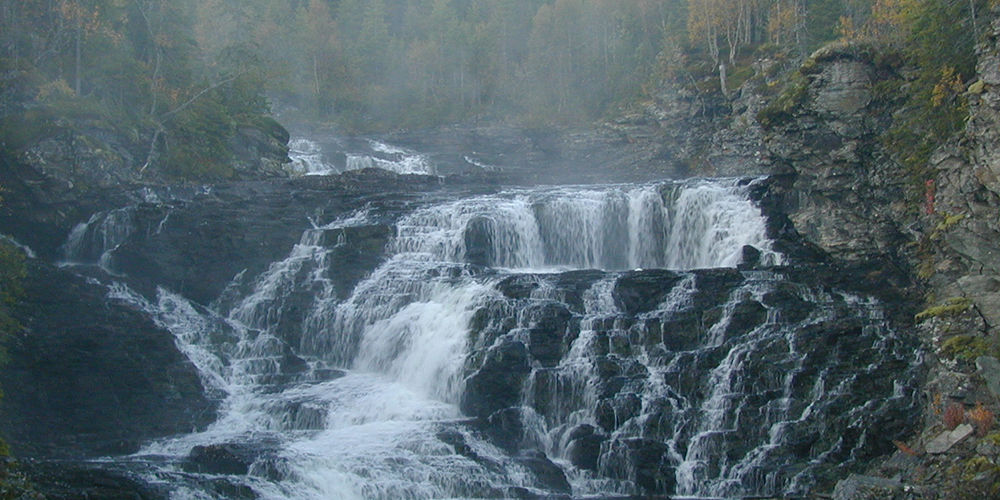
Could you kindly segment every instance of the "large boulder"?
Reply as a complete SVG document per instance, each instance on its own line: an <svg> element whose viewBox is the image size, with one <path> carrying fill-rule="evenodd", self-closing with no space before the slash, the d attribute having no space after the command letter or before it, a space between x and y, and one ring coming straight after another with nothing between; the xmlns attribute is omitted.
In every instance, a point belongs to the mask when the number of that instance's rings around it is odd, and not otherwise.
<svg viewBox="0 0 1000 500"><path fill-rule="evenodd" d="M178 349L171 334L154 324L149 317L125 304L108 298L108 290L69 273L29 259L28 277L24 285L25 293L14 314L24 328L10 339L8 346L10 360L2 369L4 397L0 423L15 453L22 456L71 458L133 453L146 441L203 427L214 420L216 403L207 394L196 369Z"/></svg>

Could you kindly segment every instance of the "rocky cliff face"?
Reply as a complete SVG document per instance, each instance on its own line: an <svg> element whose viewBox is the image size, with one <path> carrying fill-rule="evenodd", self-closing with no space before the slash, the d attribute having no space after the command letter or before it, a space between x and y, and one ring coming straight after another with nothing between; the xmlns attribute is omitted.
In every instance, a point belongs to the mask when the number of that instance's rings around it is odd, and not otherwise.
<svg viewBox="0 0 1000 500"><path fill-rule="evenodd" d="M932 214L924 214L928 243L934 247L933 255L928 256L927 273L940 298L961 296L970 298L992 332L1000 328L1000 210L1000 128L1000 23L995 22L986 42L980 45L978 66L979 80L971 85L968 93L970 113L964 134L954 142L939 149L931 160L936 174L936 198Z"/></svg>
<svg viewBox="0 0 1000 500"><path fill-rule="evenodd" d="M162 190L174 182L156 166L143 168L149 150L149 138L140 131L127 129L124 125L110 123L96 114L78 114L54 115L52 111L31 111L39 105L30 97L17 94L15 90L4 89L1 110L3 150L0 154L0 184L4 189L3 205L0 209L0 225L6 233L39 250L46 258L55 258L54 250L67 231L93 213L138 202L148 197L151 188ZM288 176L283 167L288 161L288 132L274 120L262 119L256 125L240 127L230 141L234 178L245 180Z"/></svg>
<svg viewBox="0 0 1000 500"><path fill-rule="evenodd" d="M793 86L760 114L768 131L766 142L777 173L787 176L786 208L797 231L832 256L861 262L878 254L923 280L920 292L926 294L928 309L919 315L911 334L922 339L928 352L922 431L898 445L901 450L872 470L893 480L852 477L838 486L833 498L973 498L995 494L1000 478L995 433L990 435L999 391L995 344L1000 324L1000 157L997 147L1000 137L1000 24L994 21L990 34L978 48L978 77L968 88L969 117L964 131L936 150L930 159L930 177L924 186L905 185L907 174L880 145L879 137L890 123L892 108L879 93L879 82L891 75L874 63L871 52L848 46L830 46L816 53L803 66L798 87Z"/></svg>
<svg viewBox="0 0 1000 500"><path fill-rule="evenodd" d="M834 257L852 259L898 254L908 239L903 233L906 217L906 205L903 194L906 175L882 148L880 140L890 124L892 110L881 101L875 90L877 83L891 76L888 69L877 67L870 48L851 45L831 45L819 50L808 58L781 95L758 114L766 130L764 143L770 157L772 172L786 179L785 209L798 232Z"/></svg>
<svg viewBox="0 0 1000 500"><path fill-rule="evenodd" d="M109 289L31 258L24 296L13 314L24 328L8 341L10 360L0 370L5 395L0 420L7 441L19 456L75 458L131 453L147 440L203 427L214 420L216 403L206 392L196 370L187 357L177 350L172 334L155 325L145 313L109 297Z"/></svg>

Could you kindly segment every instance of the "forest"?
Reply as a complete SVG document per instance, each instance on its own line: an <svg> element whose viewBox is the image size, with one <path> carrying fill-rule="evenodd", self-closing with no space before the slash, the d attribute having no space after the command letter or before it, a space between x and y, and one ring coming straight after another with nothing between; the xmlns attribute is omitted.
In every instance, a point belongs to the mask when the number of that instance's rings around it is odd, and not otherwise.
<svg viewBox="0 0 1000 500"><path fill-rule="evenodd" d="M982 29L978 20L988 0L371 0L5 0L0 3L0 54L5 100L16 99L8 89L14 86L41 104L34 114L53 108L68 110L100 109L138 130L156 132L147 163L162 149L179 172L184 162L210 157L220 127L265 113L268 103L304 111L311 118L334 122L348 133L422 127L473 120L510 121L530 125L583 124L607 116L654 93L664 80L675 79L697 88L699 92L727 94L750 75L750 61L765 56L796 62L824 43L838 39L871 41L921 63L924 97L938 87L939 102L947 86L970 75L974 40ZM169 144L188 144L193 137L206 142L199 148L169 148ZM5 136L11 135L9 102L4 105Z"/></svg>

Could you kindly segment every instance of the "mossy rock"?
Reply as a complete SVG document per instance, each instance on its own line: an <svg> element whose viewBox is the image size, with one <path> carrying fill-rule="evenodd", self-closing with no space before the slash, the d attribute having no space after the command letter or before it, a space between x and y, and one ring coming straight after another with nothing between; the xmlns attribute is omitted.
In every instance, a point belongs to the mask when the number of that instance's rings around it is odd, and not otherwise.
<svg viewBox="0 0 1000 500"><path fill-rule="evenodd" d="M776 127L793 119L797 111L804 107L808 98L808 81L803 75L793 74L792 78L781 93L770 103L759 112L756 117L759 123L766 129Z"/></svg>
<svg viewBox="0 0 1000 500"><path fill-rule="evenodd" d="M985 338L973 335L959 335L949 338L943 342L940 348L940 354L946 358L962 361L974 362L977 357L984 356L997 356L1000 352L997 345Z"/></svg>
<svg viewBox="0 0 1000 500"><path fill-rule="evenodd" d="M848 59L871 63L875 62L878 51L871 45L866 43L849 41L838 41L827 44L813 52L803 65L803 68L809 67L814 68L820 63L844 59Z"/></svg>
<svg viewBox="0 0 1000 500"><path fill-rule="evenodd" d="M972 302L968 298L962 297L953 297L946 300L941 304L928 308L915 315L914 319L918 322L924 321L931 318L946 318L955 317L961 314L967 310L972 306Z"/></svg>

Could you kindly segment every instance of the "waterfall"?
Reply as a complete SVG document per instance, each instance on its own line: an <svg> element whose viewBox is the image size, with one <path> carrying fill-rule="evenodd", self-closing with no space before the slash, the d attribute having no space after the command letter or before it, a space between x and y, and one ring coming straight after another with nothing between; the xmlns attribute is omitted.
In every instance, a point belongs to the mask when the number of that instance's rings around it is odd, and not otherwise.
<svg viewBox="0 0 1000 500"><path fill-rule="evenodd" d="M223 483L262 498L449 498L674 494L721 497L782 494L809 490L818 475L869 452L871 418L850 409L862 395L887 412L906 407L915 397L904 382L914 375L900 369L915 353L895 335L873 300L793 280L778 270L737 270L745 245L761 251L760 266L775 267L784 261L767 236L767 220L749 197L747 181L697 180L688 182L514 189L444 201L421 200L395 218L382 260L348 290L337 279L357 231L386 223L366 208L322 223L316 217L283 257L257 273L241 272L208 308L161 287L147 298L113 279L108 296L142 310L172 334L221 404L218 420L207 429L150 443L129 461L147 464L146 478L169 487L174 498L212 498ZM65 246L67 260L98 262L111 270L115 248L145 233L136 229L128 209L98 214L72 231ZM247 451L247 474L222 473L192 458L193 450L231 445ZM385 161L406 162L419 155L373 142L370 149ZM848 368L859 360L874 382L864 382ZM173 223L168 213L156 230Z"/></svg>
<svg viewBox="0 0 1000 500"><path fill-rule="evenodd" d="M762 250L764 263L777 264L782 257L772 251L761 212L746 196L747 188L734 181L698 182L677 184L653 184L640 187L568 188L521 190L461 200L420 210L399 224L397 251L434 253L438 258L458 262L465 261L512 269L572 269L593 268L611 270L642 268L688 269L720 266L729 267L738 265L743 246L750 245Z"/></svg>
<svg viewBox="0 0 1000 500"><path fill-rule="evenodd" d="M322 148L317 142L304 138L295 138L289 141L289 151L288 155L291 160L291 168L297 173L303 175L327 175L339 173L339 170L333 165L326 161L323 154Z"/></svg>
<svg viewBox="0 0 1000 500"><path fill-rule="evenodd" d="M37 254L28 246L19 242L10 236L2 234L0 234L0 238L17 248L23 252L27 258L32 259L37 259Z"/></svg>
<svg viewBox="0 0 1000 500"><path fill-rule="evenodd" d="M339 145L325 147L317 141L305 138L295 137L289 143L289 157L292 161L291 168L298 175L331 175L353 170L376 168L402 174L436 175L436 168L426 156L421 154L374 140L369 141L362 147L356 146L349 148ZM341 165L337 165L330 159L338 156L342 158Z"/></svg>
<svg viewBox="0 0 1000 500"><path fill-rule="evenodd" d="M64 262L74 264L95 264L108 271L113 272L113 252L128 239L133 230L133 207L128 207L94 214L86 223L77 224L72 230L62 248L64 257Z"/></svg>

